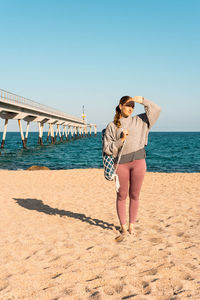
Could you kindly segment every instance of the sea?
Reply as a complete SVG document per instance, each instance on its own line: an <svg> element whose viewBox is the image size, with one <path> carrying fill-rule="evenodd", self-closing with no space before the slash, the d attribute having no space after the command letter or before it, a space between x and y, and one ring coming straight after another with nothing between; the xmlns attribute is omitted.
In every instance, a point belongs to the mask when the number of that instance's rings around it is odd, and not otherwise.
<svg viewBox="0 0 200 300"><path fill-rule="evenodd" d="M70 169L103 168L102 161L102 145L101 132L98 132L96 136L92 135L84 138L75 139L69 139L69 141L60 142L58 138L54 145L47 141L47 132L44 132L43 139L44 146L40 146L38 143L38 132L30 132L28 138L27 149L23 149L22 144L21 137L19 132L7 132L4 148L0 150L0 169L15 170L25 170L33 165L41 166L45 166L53 170ZM200 132L150 132L146 148L146 153L147 171L153 172L177 173L175 172L189 173L200 172Z"/></svg>

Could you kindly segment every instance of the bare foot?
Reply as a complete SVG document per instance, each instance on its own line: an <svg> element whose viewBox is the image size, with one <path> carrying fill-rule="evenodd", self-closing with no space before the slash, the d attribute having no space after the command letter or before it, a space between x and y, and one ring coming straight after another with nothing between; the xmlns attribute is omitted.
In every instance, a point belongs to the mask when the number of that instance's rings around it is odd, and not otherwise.
<svg viewBox="0 0 200 300"><path fill-rule="evenodd" d="M119 243L127 239L126 238L127 235L124 235L122 234L118 236L115 238L115 240L118 244Z"/></svg>
<svg viewBox="0 0 200 300"><path fill-rule="evenodd" d="M126 225L121 225L120 233L124 235L127 235L128 233L128 231Z"/></svg>
<svg viewBox="0 0 200 300"><path fill-rule="evenodd" d="M122 232L120 231L121 234L115 238L115 241L119 243L119 242L126 241L129 235L128 231L127 230Z"/></svg>
<svg viewBox="0 0 200 300"><path fill-rule="evenodd" d="M130 223L129 226L128 230L129 234L134 235L135 235L134 224Z"/></svg>
<svg viewBox="0 0 200 300"><path fill-rule="evenodd" d="M128 236L129 235L126 225L121 225L120 232L121 234L115 238L115 241L118 242L118 243L123 241L126 240L126 239Z"/></svg>

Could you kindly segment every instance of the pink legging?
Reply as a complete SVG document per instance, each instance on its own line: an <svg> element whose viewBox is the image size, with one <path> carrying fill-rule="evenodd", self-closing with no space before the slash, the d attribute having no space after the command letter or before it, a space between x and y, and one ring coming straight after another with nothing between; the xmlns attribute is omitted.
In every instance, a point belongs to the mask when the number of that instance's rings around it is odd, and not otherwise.
<svg viewBox="0 0 200 300"><path fill-rule="evenodd" d="M129 223L134 223L136 220L138 210L139 202L139 196L142 185L146 170L146 163L145 159L138 159L140 160L135 160L131 162L123 164L119 164L117 168L117 174L119 178L120 186L119 191L117 194L116 206L119 219L121 225L126 224L126 200L129 188L129 196L130 200L129 207Z"/></svg>

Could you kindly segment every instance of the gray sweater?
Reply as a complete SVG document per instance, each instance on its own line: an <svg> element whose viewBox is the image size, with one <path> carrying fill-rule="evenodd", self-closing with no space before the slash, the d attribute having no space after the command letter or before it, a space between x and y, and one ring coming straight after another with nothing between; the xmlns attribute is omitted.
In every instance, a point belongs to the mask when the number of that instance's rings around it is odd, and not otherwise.
<svg viewBox="0 0 200 300"><path fill-rule="evenodd" d="M146 157L144 149L148 142L148 135L149 131L158 118L160 113L161 109L158 105L151 101L144 98L143 103L145 109L145 113L140 114L133 117L131 116L124 118L125 117L120 118L121 128L117 128L113 121L107 125L104 137L104 144L103 151L108 155L112 155L117 159L118 155L123 144L121 140L121 136L123 129L129 129L129 134L127 138L126 137L126 142L123 149L122 157L119 163L123 163L142 158L144 152L144 157Z"/></svg>

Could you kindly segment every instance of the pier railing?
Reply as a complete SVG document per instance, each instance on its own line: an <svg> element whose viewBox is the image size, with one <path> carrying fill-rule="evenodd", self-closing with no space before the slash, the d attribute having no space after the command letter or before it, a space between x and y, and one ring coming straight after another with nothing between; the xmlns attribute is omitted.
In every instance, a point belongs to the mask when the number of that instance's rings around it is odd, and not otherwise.
<svg viewBox="0 0 200 300"><path fill-rule="evenodd" d="M6 102L6 103L19 104L17 105L21 104L25 105L31 108L36 108L40 110L58 115L65 118L69 118L74 120L75 121L82 121L83 125L84 124L83 120L81 118L77 118L69 114L64 113L60 111L50 107L46 105L41 104L35 101L29 99L1 89L0 90L0 100L2 100Z"/></svg>
<svg viewBox="0 0 200 300"><path fill-rule="evenodd" d="M2 139L1 148L4 148L4 144L6 136L8 121L10 119L17 119L21 136L23 147L26 148L27 139L28 139L29 126L30 122L37 122L39 131L39 142L42 146L43 143L42 140L44 125L46 122L49 126L47 141L49 136L51 136L51 142L54 143L57 136L57 134L62 142L65 135L67 141L70 133L71 137L75 137L75 138L88 136L88 132L87 128L89 127L90 133L91 134L92 127L94 127L94 132L96 137L96 124L87 124L84 119L75 117L69 114L67 114L48 106L15 94L4 90L0 88L0 118L5 120L3 135ZM25 139L24 136L21 120L23 120L27 123ZM54 127L57 126L55 136L54 135ZM61 131L60 126L62 129L62 135Z"/></svg>

